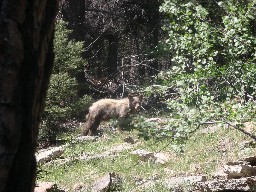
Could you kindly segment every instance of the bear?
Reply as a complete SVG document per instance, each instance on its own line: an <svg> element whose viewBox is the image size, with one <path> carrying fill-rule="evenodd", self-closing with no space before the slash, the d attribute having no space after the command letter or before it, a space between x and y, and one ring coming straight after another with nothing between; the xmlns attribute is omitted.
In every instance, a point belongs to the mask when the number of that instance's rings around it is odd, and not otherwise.
<svg viewBox="0 0 256 192"><path fill-rule="evenodd" d="M82 128L82 135L86 136L87 135L95 135L97 130L97 129L102 121L108 121L113 118L115 118L119 119L119 122L122 118L126 118L130 114L132 113L140 110L143 97L142 95L137 96L133 96L129 94L127 98L119 99L120 100L114 99L103 99L99 100L92 104L87 115L86 116L86 121L83 127Z"/></svg>

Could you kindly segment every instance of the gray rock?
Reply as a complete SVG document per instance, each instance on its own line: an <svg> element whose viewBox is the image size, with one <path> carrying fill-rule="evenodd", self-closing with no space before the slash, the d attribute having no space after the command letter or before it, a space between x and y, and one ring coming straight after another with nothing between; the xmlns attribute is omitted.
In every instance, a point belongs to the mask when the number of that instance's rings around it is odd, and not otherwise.
<svg viewBox="0 0 256 192"><path fill-rule="evenodd" d="M199 182L203 182L207 180L207 177L203 175L204 176L195 176L179 177L172 177L168 179L165 180L166 186L170 188L177 187L183 185L192 185Z"/></svg>
<svg viewBox="0 0 256 192"><path fill-rule="evenodd" d="M108 191L111 184L111 177L109 173L105 175L99 179L93 184L92 189L93 192L104 192Z"/></svg>
<svg viewBox="0 0 256 192"><path fill-rule="evenodd" d="M204 182L198 182L197 185L199 191L204 192L209 192L226 191L256 191L256 178L254 177L246 177L248 178L235 179L217 180L208 181Z"/></svg>
<svg viewBox="0 0 256 192"><path fill-rule="evenodd" d="M245 150L247 148L255 148L256 146L256 144L254 140L246 140L244 141L243 141L240 143L239 144L240 149Z"/></svg>
<svg viewBox="0 0 256 192"><path fill-rule="evenodd" d="M40 182L42 183L38 183L35 188L34 192L52 192L56 191L57 187L57 185L52 182Z"/></svg>
<svg viewBox="0 0 256 192"><path fill-rule="evenodd" d="M168 153L158 152L160 153L155 153L154 155L156 164L157 163L164 164L168 162L171 158L170 154Z"/></svg>
<svg viewBox="0 0 256 192"><path fill-rule="evenodd" d="M227 174L227 178L230 179L234 178L235 179L239 178L244 177L256 176L256 156L251 156L249 157L248 157L241 159L237 161L232 162L228 162L224 167L223 172Z"/></svg>
<svg viewBox="0 0 256 192"><path fill-rule="evenodd" d="M256 156L250 156L248 157L247 157L240 159L240 161L247 162L251 165L254 166L256 166Z"/></svg>
<svg viewBox="0 0 256 192"><path fill-rule="evenodd" d="M227 175L227 179L237 179L243 177L245 177L256 176L256 167L249 165L245 164L242 164L238 165L225 165L224 168L224 173L228 174Z"/></svg>
<svg viewBox="0 0 256 192"><path fill-rule="evenodd" d="M116 189L120 188L121 182L121 178L115 173L108 173L95 182L92 187L92 192L106 192L112 190L118 190Z"/></svg>
<svg viewBox="0 0 256 192"><path fill-rule="evenodd" d="M40 164L45 163L53 159L55 159L59 157L63 154L65 149L65 144L64 146L54 147L49 148L45 149L39 150L36 155L36 159L39 165Z"/></svg>

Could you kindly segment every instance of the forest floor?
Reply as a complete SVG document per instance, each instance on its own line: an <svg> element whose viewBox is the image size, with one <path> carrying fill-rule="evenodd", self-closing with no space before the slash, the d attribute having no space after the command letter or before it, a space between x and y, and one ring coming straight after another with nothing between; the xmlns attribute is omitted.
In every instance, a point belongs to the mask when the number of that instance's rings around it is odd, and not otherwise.
<svg viewBox="0 0 256 192"><path fill-rule="evenodd" d="M254 141L246 135L230 126L226 126L222 127L215 125L206 126L199 129L189 138L185 140L181 150L177 151L172 145L170 137L161 138L152 136L148 137L142 134L139 130L135 129L119 132L113 130L106 123L100 128L101 135L92 140L80 141L76 139L79 134L66 135L67 144L64 152L61 157L43 164L39 166L38 182L45 181L55 182L59 187L65 191L90 191L95 182L107 174L112 173L117 175L121 182L117 191L131 192L132 191L170 191L169 179L175 177L202 176L211 177L228 162L235 161L242 158L255 155L256 150ZM250 123L245 129L250 132L255 134L256 127ZM189 188L189 186L179 186L180 189Z"/></svg>

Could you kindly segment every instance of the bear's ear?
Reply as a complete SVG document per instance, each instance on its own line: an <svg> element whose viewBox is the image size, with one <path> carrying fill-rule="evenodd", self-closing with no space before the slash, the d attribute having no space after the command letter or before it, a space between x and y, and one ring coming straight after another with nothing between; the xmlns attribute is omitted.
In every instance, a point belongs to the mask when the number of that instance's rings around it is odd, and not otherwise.
<svg viewBox="0 0 256 192"><path fill-rule="evenodd" d="M142 101L143 97L143 95L139 95L139 100Z"/></svg>

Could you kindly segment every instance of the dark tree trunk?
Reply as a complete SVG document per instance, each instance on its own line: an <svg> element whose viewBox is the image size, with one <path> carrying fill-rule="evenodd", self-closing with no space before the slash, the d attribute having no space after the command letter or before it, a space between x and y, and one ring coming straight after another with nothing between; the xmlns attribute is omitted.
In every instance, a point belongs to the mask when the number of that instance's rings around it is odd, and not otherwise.
<svg viewBox="0 0 256 192"><path fill-rule="evenodd" d="M36 174L36 163L34 155L37 141L38 129L42 112L53 61L53 43L54 23L58 5L58 0L11 0L0 0L0 7L1 12L0 17L0 192L25 192L34 191L34 186Z"/></svg>
<svg viewBox="0 0 256 192"><path fill-rule="evenodd" d="M117 63L118 47L118 39L117 35L111 34L110 33L107 37L109 44L108 49L107 64L106 69L107 67L107 75L108 75L112 76L109 78L114 79L113 76L116 75L117 71Z"/></svg>

